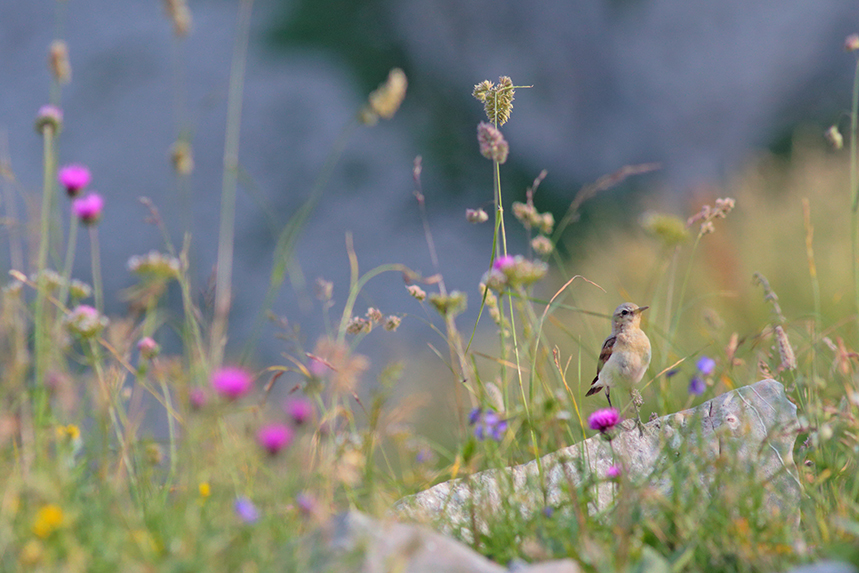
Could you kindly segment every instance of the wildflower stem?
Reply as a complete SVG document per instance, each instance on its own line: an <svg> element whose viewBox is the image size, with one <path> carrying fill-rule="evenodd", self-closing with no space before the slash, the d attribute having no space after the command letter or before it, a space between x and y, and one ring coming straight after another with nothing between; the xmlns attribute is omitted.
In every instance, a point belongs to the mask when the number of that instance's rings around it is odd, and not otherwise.
<svg viewBox="0 0 859 573"><path fill-rule="evenodd" d="M100 252L97 229L97 226L93 225L89 228L91 247L92 276L94 296L96 308L100 313L103 312L103 290L100 266Z"/></svg>
<svg viewBox="0 0 859 573"><path fill-rule="evenodd" d="M673 321L666 340L667 343L666 350L670 351L674 344L674 340L684 308L684 304L685 294L689 279L691 275L695 254L703 233L698 233L691 250L688 266L682 283L677 301L677 310L674 312Z"/></svg>
<svg viewBox="0 0 859 573"><path fill-rule="evenodd" d="M233 258L236 192L237 186L239 138L240 130L245 67L253 0L242 0L239 7L237 31L230 76L224 156L221 203L221 214L217 263L214 314L210 342L210 366L213 370L221 364L225 340L228 314L231 302L231 281Z"/></svg>
<svg viewBox="0 0 859 573"><path fill-rule="evenodd" d="M47 337L46 310L47 280L44 272L47 266L48 252L50 242L51 210L54 198L54 179L55 169L54 142L54 129L46 126L42 131L43 139L43 193L41 210L39 253L37 263L37 290L34 321L35 331L35 359L36 391L40 393L37 402L35 419L38 426L43 422L48 404L46 391L44 387L45 373L49 361L46 355L50 349Z"/></svg>
<svg viewBox="0 0 859 573"><path fill-rule="evenodd" d="M850 175L849 180L851 199L852 241L852 264L854 279L854 295L857 313L859 313L859 261L856 260L859 256L859 168L857 168L857 126L859 126L859 58L857 58L853 87L851 107L850 142Z"/></svg>
<svg viewBox="0 0 859 573"><path fill-rule="evenodd" d="M77 238L76 237L79 224L79 219L75 216L71 217L66 255L62 278L59 300L61 304L65 305L71 278L71 273L75 255L75 250Z"/></svg>

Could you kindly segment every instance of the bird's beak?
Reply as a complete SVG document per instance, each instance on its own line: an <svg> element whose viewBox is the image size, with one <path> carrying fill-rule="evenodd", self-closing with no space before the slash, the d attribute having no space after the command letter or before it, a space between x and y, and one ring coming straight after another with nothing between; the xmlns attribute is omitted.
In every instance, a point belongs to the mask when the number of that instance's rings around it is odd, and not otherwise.
<svg viewBox="0 0 859 573"><path fill-rule="evenodd" d="M636 312L639 313L643 312L643 311L648 309L650 307L648 306L642 306L644 307L639 307Z"/></svg>

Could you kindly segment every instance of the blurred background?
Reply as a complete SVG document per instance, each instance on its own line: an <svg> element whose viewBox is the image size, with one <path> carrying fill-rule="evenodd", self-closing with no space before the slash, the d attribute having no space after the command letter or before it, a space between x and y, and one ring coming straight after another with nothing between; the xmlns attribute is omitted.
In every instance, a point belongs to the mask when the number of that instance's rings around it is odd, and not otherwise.
<svg viewBox="0 0 859 573"><path fill-rule="evenodd" d="M545 0L537 4L462 0L258 0L254 3L242 114L233 307L227 356L234 357L251 334L268 286L275 240L286 221L303 204L339 136L392 67L402 67L410 81L406 100L394 119L353 131L301 238L297 258L307 288L285 283L272 309L310 348L321 332L320 310L310 288L318 276L334 283L335 314L347 297L349 272L345 234L351 232L362 272L384 263L402 263L427 275L441 271L449 288L468 292L470 305L459 326L469 334L479 306L477 285L490 260L491 226L470 226L464 219L465 208L492 205L492 164L480 156L474 132L484 113L470 94L475 83L507 74L518 86L512 119L504 128L511 157L501 170L506 199L523 201L526 188L542 169L549 171L535 198L538 208L561 217L581 187L630 163L659 162L661 170L632 178L587 202L559 242L569 274L555 273L541 294L547 298L573 273L582 273L605 288L576 300L583 309L606 314L627 297L646 305L662 263L660 244L643 242L638 220L646 210L660 210L686 218L717 197L745 191L734 214L697 254L705 269L694 273L706 292L721 293L710 317L727 332L760 326L770 314L761 297L745 297L755 269L768 274L775 287L805 282L794 292L798 301L809 301L800 198L809 192L823 197L818 237L834 236L832 246L824 249L834 274L850 261L836 256L849 243L834 220L845 205L842 160L821 148L823 131L848 111L856 55L843 52L844 37L859 30L859 5L853 0L575 0ZM60 96L66 122L59 143L60 163L87 163L107 204L100 231L108 313L123 313L121 291L135 282L125 269L128 258L163 246L138 197L148 196L160 210L177 245L186 227L192 234L192 263L199 292L206 291L216 258L228 82L236 32L237 2L220 0L193 0L190 35L177 39L163 4L153 0L5 1L0 20L0 144L12 174L5 180L32 211L41 188L41 140L32 127L37 109L49 99L48 47L55 36L68 41L73 77ZM360 315L370 306L405 317L398 333L373 332L357 350L372 357L376 372L389 360L408 358L422 365L418 373L451 376L426 345L444 346L427 321L439 321L408 296L399 275L387 274L370 281L355 310ZM573 315L559 343L573 356L581 345L590 361L609 328L607 320ZM417 155L423 158L422 186L441 268L432 267L415 196L412 170ZM178 185L170 159L170 146L181 137L192 143L195 165L188 189ZM253 360L260 367L283 361L287 345L275 335L279 328L267 321ZM89 279L87 237L81 236L75 276ZM511 252L525 251L525 233L510 220ZM837 316L845 290L824 299ZM797 141L811 160L796 163ZM707 348L707 336L686 352ZM790 240L777 234L791 228Z"/></svg>

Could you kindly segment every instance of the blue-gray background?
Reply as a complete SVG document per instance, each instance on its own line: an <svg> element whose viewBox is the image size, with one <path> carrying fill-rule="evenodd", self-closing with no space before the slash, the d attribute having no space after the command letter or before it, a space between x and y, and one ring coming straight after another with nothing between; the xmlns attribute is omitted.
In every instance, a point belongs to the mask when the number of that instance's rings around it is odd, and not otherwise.
<svg viewBox="0 0 859 573"><path fill-rule="evenodd" d="M241 130L242 185L238 195L231 348L246 340L267 287L276 233L306 198L335 139L391 67L403 67L411 81L406 102L395 119L358 130L350 140L300 243L298 259L309 283L319 275L335 282L336 311L346 298L348 271L344 234L351 230L362 271L390 261L433 273L413 193L412 165L415 155L424 156L424 186L433 232L448 287L465 290L476 301L476 285L488 262L491 229L466 225L463 209L491 201L490 165L479 154L474 135L482 110L470 94L473 84L505 74L533 89L518 91L512 120L504 129L512 150L503 174L508 198L521 200L525 185L544 167L549 173L539 199L559 217L580 186L628 163L660 161L664 169L601 198L603 207L626 206L629 196L660 193L676 198L678 214L690 210L682 199L699 186L720 182L759 148L784 151L797 122L818 123L821 130L847 108L854 59L842 51L843 38L859 28L859 4L854 0L545 0L535 3L476 0L317 0L287 1L257 0L254 7ZM161 2L133 0L1 1L0 25L0 141L6 142L17 191L36 197L41 186L41 141L31 127L37 108L48 101L47 49L56 32L69 43L74 78L61 94L66 123L59 144L60 162L82 162L92 167L95 188L107 199L100 230L108 311L123 312L119 291L133 283L124 262L163 244L137 197L152 197L179 243L185 217L167 151L181 130L190 132L196 159L190 199L197 288L203 289L215 264L228 81L236 27L236 1L192 0L193 28L190 37L177 43ZM421 314L395 274L375 279L356 310L378 305L384 312ZM365 343L386 358L430 340L441 345L422 321L408 318L399 337L376 333ZM272 310L301 327L311 347L320 327L318 308L303 309L295 292L285 284ZM261 338L257 364L271 364L286 347L268 331ZM88 246L82 236L75 275L89 279ZM177 115L177 97L186 111Z"/></svg>

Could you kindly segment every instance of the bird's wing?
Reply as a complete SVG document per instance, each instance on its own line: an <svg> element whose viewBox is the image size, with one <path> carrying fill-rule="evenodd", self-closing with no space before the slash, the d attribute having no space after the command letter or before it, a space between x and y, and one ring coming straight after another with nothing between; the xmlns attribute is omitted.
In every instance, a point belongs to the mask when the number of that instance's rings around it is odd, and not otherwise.
<svg viewBox="0 0 859 573"><path fill-rule="evenodd" d="M605 364L609 359L612 353L615 343L617 339L615 335L611 335L604 342L600 353L597 370L597 374L593 380L590 389L586 395L591 395L599 391L602 387L594 387L598 380L600 372Z"/></svg>

